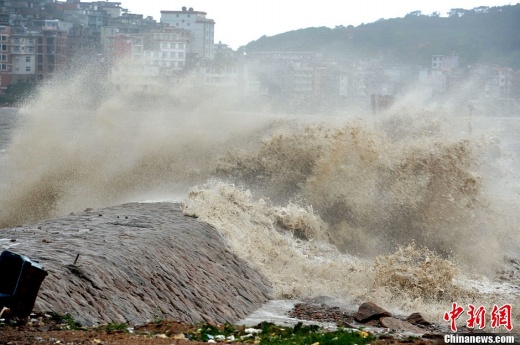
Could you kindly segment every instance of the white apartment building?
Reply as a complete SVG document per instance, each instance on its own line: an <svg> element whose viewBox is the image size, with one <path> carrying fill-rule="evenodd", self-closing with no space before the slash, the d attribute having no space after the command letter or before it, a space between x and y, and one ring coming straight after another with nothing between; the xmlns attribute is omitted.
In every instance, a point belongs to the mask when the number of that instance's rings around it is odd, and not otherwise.
<svg viewBox="0 0 520 345"><path fill-rule="evenodd" d="M440 70L451 71L458 68L459 66L458 56L453 54L445 56L446 55L433 55L432 58L432 69L435 70Z"/></svg>
<svg viewBox="0 0 520 345"><path fill-rule="evenodd" d="M163 32L161 33L145 34L145 40L143 48L143 57L145 64L153 66L164 67L168 67L174 69L183 69L186 59L187 40L184 39L182 34ZM145 44L147 40L150 44Z"/></svg>
<svg viewBox="0 0 520 345"><path fill-rule="evenodd" d="M13 34L11 37L12 69L12 81L22 80L24 81L33 80L36 70L36 44L38 37L38 33L30 33ZM4 60L3 55L1 56L2 60Z"/></svg>
<svg viewBox="0 0 520 345"><path fill-rule="evenodd" d="M203 59L213 59L214 55L214 20L206 18L207 12L195 11L191 8L187 9L184 6L181 11L161 11L161 22L169 25L172 27L186 30L190 32L190 49L189 53L192 53Z"/></svg>

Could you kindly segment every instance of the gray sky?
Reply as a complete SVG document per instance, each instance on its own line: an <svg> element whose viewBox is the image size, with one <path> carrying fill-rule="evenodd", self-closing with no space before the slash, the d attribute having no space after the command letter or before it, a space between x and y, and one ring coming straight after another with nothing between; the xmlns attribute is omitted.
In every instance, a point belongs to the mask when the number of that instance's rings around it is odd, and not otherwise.
<svg viewBox="0 0 520 345"><path fill-rule="evenodd" d="M470 9L481 6L494 6L513 5L517 3L503 0L439 0L435 1L427 0L403 0L391 1L375 0L351 1L339 0L303 1L281 0L276 1L272 0L251 1L245 0L184 0L180 2L169 0L120 0L122 8L127 8L131 13L142 14L146 16L152 16L159 22L161 10L180 10L183 6L192 7L197 11L207 12L207 18L215 20L215 42L221 41L234 49L264 35L270 36L285 32L302 28L324 26L333 28L338 25L352 25L356 26L362 23L370 23L382 18L391 18L402 17L413 11L419 10L426 14L438 12L444 17L451 8L459 8Z"/></svg>

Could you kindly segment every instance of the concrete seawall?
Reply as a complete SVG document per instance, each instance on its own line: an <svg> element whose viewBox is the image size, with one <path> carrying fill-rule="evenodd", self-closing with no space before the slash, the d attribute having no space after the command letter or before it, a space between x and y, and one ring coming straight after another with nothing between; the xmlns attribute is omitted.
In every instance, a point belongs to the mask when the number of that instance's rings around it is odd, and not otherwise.
<svg viewBox="0 0 520 345"><path fill-rule="evenodd" d="M271 289L268 280L253 269L246 263L228 250L224 240L215 228L208 224L183 215L177 203L130 203L97 210L88 210L82 213L13 228L0 230L0 249L7 249L40 262L49 273L42 285L34 310L43 312L52 311L71 314L73 318L87 325L111 322L137 324L158 318L176 320L189 323L204 321L219 323L234 322L250 314L269 299ZM78 262L73 265L78 253Z"/></svg>

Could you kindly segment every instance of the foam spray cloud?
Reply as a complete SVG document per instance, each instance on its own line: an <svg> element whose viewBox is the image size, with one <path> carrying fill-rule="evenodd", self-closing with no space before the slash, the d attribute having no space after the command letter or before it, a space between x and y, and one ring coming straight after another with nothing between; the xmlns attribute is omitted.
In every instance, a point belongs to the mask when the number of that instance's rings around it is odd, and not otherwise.
<svg viewBox="0 0 520 345"><path fill-rule="evenodd" d="M372 299L396 308L423 307L436 316L456 298L467 300L488 298L461 283L470 281L464 274L473 269L492 276L501 262L505 250L517 247L512 201L494 192L504 186L498 146L487 132L468 133L466 119L442 116L436 112L398 109L376 119L365 114L335 118L322 114L311 116L282 116L268 112L235 112L234 107L245 104L230 90L200 94L193 87L156 84L144 91L128 78L125 88L115 88L102 70L87 69L47 85L18 112L21 120L7 149L2 174L0 226L6 227L96 207L151 198L186 198L182 208L187 215L196 216L215 225L225 236L234 250L271 279L280 297L308 297L324 294L347 299Z"/></svg>

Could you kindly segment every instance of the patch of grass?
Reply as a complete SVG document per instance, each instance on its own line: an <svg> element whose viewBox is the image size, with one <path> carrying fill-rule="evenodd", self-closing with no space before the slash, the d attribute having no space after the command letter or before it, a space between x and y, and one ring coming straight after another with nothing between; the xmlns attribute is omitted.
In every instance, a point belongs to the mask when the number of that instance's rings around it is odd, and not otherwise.
<svg viewBox="0 0 520 345"><path fill-rule="evenodd" d="M295 344L308 345L319 343L320 345L349 344L354 344L363 345L372 341L376 338L366 332L360 332L355 330L339 329L335 331L327 331L322 329L316 325L304 325L300 322L293 327L283 327L267 322L263 322L253 328L261 330L261 333L243 339L244 342L258 343L261 345L291 345ZM207 341L218 336L234 336L237 340L244 336L248 336L243 326L225 325L219 327L207 324L202 324L191 336L191 340Z"/></svg>
<svg viewBox="0 0 520 345"><path fill-rule="evenodd" d="M102 330L109 332L124 332L124 333L128 332L128 325L125 323L109 323L109 324L101 326L97 329Z"/></svg>
<svg viewBox="0 0 520 345"><path fill-rule="evenodd" d="M315 325L304 326L302 323L298 323L294 328L286 328L267 323L262 323L262 332L260 336L260 345L290 345L294 344L309 345L318 343L321 345L346 344L356 344L360 345L365 344L371 341L375 338L367 333L363 333L353 330L340 329L328 332Z"/></svg>
<svg viewBox="0 0 520 345"><path fill-rule="evenodd" d="M67 313L63 315L58 314L53 312L52 319L60 323L65 324L66 329L73 330L84 330L85 328L69 314Z"/></svg>
<svg viewBox="0 0 520 345"><path fill-rule="evenodd" d="M159 315L155 314L153 316L152 322L157 325L161 324L163 320Z"/></svg>

